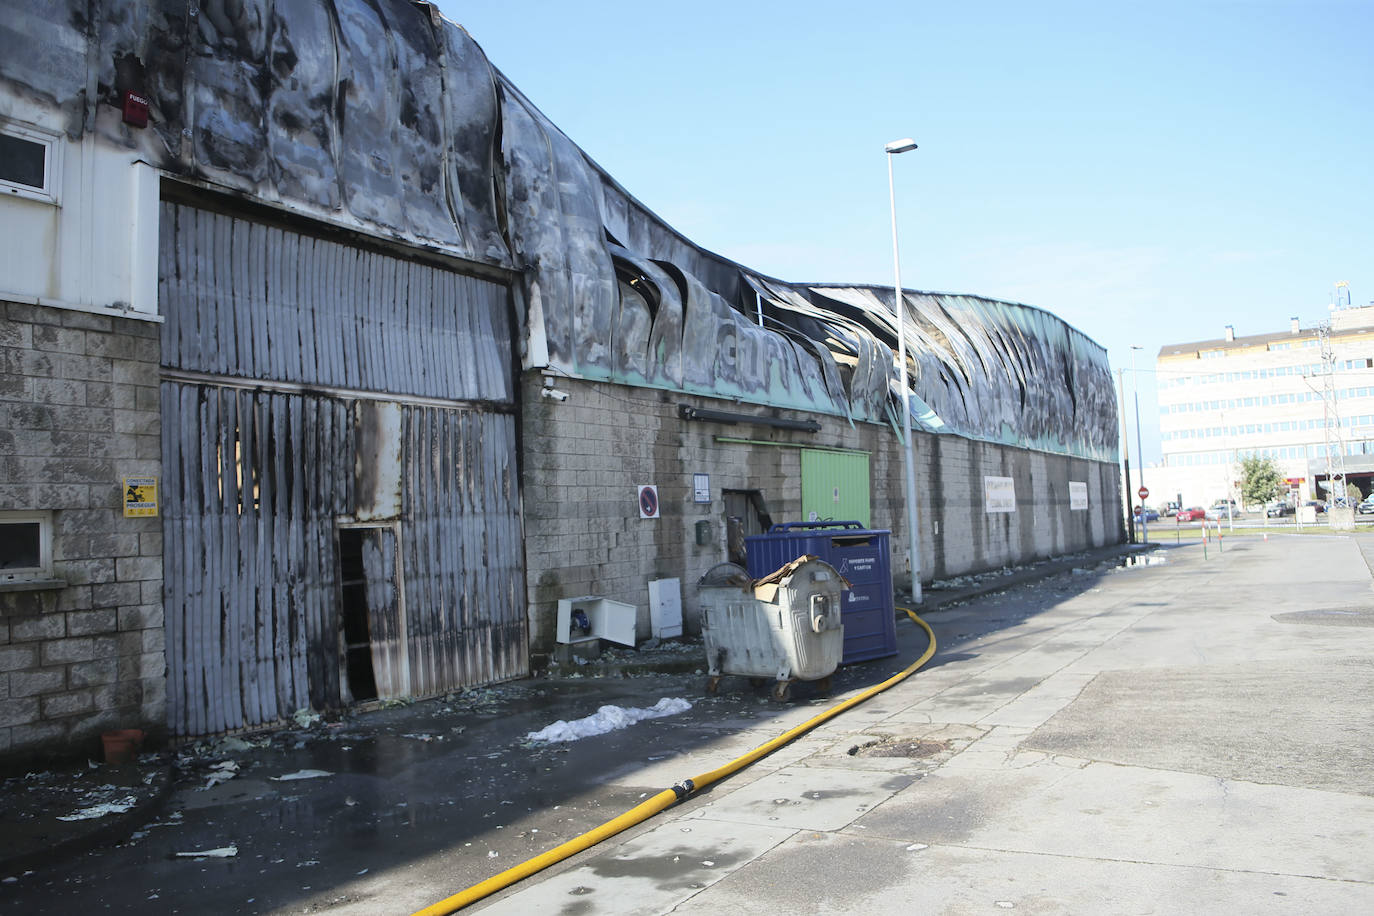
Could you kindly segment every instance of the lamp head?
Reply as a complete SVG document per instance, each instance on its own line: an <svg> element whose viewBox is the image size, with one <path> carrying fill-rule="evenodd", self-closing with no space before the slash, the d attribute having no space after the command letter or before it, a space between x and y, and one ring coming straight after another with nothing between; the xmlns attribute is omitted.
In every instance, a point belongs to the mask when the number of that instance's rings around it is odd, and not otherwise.
<svg viewBox="0 0 1374 916"><path fill-rule="evenodd" d="M884 148L886 153L891 154L898 154L917 149L919 145L911 138L904 138L887 143Z"/></svg>

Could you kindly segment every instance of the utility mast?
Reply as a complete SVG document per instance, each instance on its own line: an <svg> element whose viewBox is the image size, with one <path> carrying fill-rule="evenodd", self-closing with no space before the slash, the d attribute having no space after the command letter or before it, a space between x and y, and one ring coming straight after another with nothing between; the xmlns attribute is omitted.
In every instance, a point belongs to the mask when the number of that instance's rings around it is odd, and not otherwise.
<svg viewBox="0 0 1374 916"><path fill-rule="evenodd" d="M1317 328L1322 360L1322 396L1323 402L1328 504L1331 508L1347 506L1345 466L1344 460L1345 452L1339 417L1337 390L1335 382L1336 360L1331 338L1331 321L1327 319L1319 323Z"/></svg>
<svg viewBox="0 0 1374 916"><path fill-rule="evenodd" d="M1317 325L1322 362L1322 387L1328 496L1328 505L1333 508L1349 506L1346 484L1345 461L1346 450L1340 423L1336 382L1336 357L1331 339L1332 317L1328 318ZM1344 288L1347 308L1350 302L1347 282L1337 282L1335 286L1335 295L1331 309L1332 314L1341 308L1341 295Z"/></svg>

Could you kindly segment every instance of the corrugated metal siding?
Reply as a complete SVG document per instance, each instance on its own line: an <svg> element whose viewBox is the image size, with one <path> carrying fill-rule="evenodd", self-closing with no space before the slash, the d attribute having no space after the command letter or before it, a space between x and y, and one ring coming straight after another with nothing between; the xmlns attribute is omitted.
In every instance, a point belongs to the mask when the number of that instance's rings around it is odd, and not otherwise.
<svg viewBox="0 0 1374 916"><path fill-rule="evenodd" d="M169 680L169 724L175 734L205 734L274 721L308 705L321 709L339 705L337 559L334 520L349 502L353 454L338 444L350 441L350 413L343 401L164 381L162 391L164 487L164 598Z"/></svg>
<svg viewBox="0 0 1374 916"><path fill-rule="evenodd" d="M354 400L347 396L253 389L251 379L360 390L429 397L470 403L448 407L401 404L399 557L364 555L368 580L391 580L391 561L399 565L400 602L377 595L371 616L374 672L382 695L394 695L409 668L410 695L418 696L525 675L528 665L515 435L506 290L497 284L188 206L163 204L161 289L167 378L162 382L166 609L170 728L177 735L208 734L280 720L301 707L332 708L342 703L338 523L357 517L358 441ZM177 378L176 370L224 378Z"/></svg>
<svg viewBox="0 0 1374 916"><path fill-rule="evenodd" d="M486 681L507 679L528 674L527 625L524 607L521 537L518 508L514 418L474 411L412 407L406 411L404 423L404 519L408 522L403 547L412 692L428 694Z"/></svg>
<svg viewBox="0 0 1374 916"><path fill-rule="evenodd" d="M167 368L249 379L260 379L453 400L514 403L507 290L500 284L380 253L174 202L162 202L160 297L164 311L163 360Z"/></svg>

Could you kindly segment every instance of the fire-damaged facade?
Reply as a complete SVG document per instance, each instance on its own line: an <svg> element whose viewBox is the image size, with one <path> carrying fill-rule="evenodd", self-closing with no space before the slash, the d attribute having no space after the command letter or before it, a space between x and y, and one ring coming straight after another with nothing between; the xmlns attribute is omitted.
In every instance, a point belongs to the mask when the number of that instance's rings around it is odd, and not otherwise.
<svg viewBox="0 0 1374 916"><path fill-rule="evenodd" d="M331 710L372 698L418 697L523 676L558 644L559 603L592 595L631 609L627 632L642 640L657 631L656 602L680 607L692 632L694 582L770 522L841 517L892 530L894 573L907 570L893 290L783 282L703 250L662 222L586 156L489 63L470 35L426 4L394 0L10 0L0 37L0 349L0 677L0 755L79 747L102 729L139 726L185 738L273 724L304 708ZM1046 311L988 298L907 292L904 297L919 496L921 575L929 580L1119 541L1116 407L1104 349Z"/></svg>

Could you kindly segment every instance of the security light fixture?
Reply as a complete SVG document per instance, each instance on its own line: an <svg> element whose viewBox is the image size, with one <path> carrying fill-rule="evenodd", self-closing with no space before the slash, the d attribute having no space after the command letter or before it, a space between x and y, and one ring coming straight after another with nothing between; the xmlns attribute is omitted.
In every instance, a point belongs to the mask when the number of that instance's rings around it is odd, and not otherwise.
<svg viewBox="0 0 1374 916"><path fill-rule="evenodd" d="M917 149L918 147L917 143L911 138L904 138L887 143L884 148L887 153L892 154L898 154Z"/></svg>

